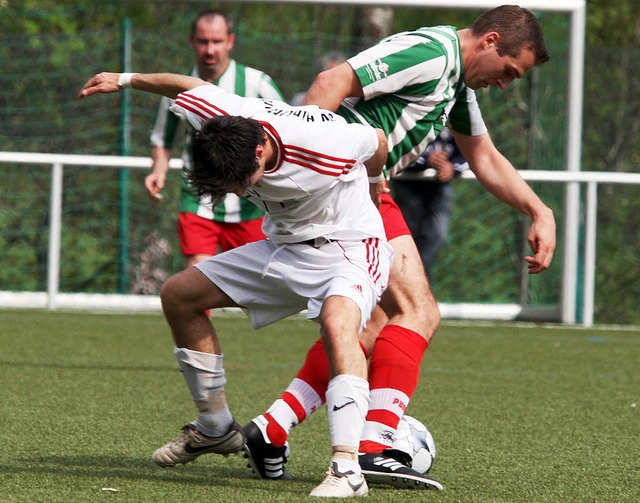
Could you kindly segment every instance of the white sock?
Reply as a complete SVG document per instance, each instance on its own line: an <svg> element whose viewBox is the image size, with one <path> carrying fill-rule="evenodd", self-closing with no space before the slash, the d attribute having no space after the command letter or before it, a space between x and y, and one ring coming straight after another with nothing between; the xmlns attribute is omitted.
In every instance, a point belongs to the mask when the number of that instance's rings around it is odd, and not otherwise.
<svg viewBox="0 0 640 503"><path fill-rule="evenodd" d="M369 386L366 380L353 375L341 374L330 380L326 394L326 400L332 446L340 445L350 447L357 453L369 403Z"/></svg>
<svg viewBox="0 0 640 503"><path fill-rule="evenodd" d="M277 399L269 408L267 412L288 435L293 428L299 424L300 419L292 406L292 402L299 409L304 409L304 417L300 418L303 420L320 407L322 406L322 400L315 390L308 384L304 381L296 377L290 383L282 397Z"/></svg>
<svg viewBox="0 0 640 503"><path fill-rule="evenodd" d="M224 391L224 386L226 382L225 372L223 366L223 356L175 347L174 352L193 400L199 412L195 425L200 432L206 435L215 437L220 436L228 432L229 428L233 422L233 418L228 407Z"/></svg>

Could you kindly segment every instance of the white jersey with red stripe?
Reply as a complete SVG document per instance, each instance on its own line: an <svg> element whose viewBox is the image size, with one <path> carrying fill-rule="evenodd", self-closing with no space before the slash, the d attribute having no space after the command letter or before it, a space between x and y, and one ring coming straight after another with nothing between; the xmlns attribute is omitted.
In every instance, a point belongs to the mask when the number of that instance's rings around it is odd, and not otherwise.
<svg viewBox="0 0 640 503"><path fill-rule="evenodd" d="M319 238L331 240L360 240L372 237L386 239L380 214L370 199L366 169L363 163L373 155L378 145L377 135L371 126L359 124L349 124L339 116L316 106L294 107L280 101L241 97L227 92L210 83L179 94L171 110L185 117L193 127L199 130L207 119L223 115L240 116L257 120L277 144L278 156L275 168L264 173L264 177L247 191L246 196L266 212L262 230L272 241L278 243L294 243Z"/></svg>

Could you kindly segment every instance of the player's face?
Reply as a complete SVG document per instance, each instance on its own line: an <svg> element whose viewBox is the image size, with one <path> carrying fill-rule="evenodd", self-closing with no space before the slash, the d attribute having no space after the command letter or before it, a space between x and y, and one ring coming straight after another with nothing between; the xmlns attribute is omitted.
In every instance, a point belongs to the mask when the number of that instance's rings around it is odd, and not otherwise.
<svg viewBox="0 0 640 503"><path fill-rule="evenodd" d="M468 87L475 89L494 86L504 89L515 79L522 78L534 65L535 57L532 51L524 48L516 58L508 55L500 56L498 53L498 47L496 41L488 40L476 54L476 56L465 69L464 76L464 80Z"/></svg>
<svg viewBox="0 0 640 503"><path fill-rule="evenodd" d="M228 33L228 27L224 18L219 15L211 19L205 18L200 20L197 24L194 34L189 37L189 39L195 54L200 75L205 80L212 80L218 78L226 69L229 63L230 53L233 47L235 39L234 35Z"/></svg>

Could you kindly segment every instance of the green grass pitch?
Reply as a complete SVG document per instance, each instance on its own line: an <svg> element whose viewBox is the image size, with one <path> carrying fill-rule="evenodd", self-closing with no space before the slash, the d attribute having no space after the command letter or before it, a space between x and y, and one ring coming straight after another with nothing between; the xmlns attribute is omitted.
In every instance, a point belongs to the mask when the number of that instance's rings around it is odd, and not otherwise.
<svg viewBox="0 0 640 503"><path fill-rule="evenodd" d="M323 409L293 431L288 471L296 478L291 482L271 482L255 479L240 456L203 456L197 462L171 469L156 468L149 457L153 450L177 434L180 428L196 415L173 355L169 330L161 314L100 314L10 310L0 312L0 502L282 502L309 501L308 492L323 478L330 454L326 415ZM445 485L444 492L402 491L372 485L367 502L416 501L446 503L640 502L640 330L606 328L586 329L546 326L447 322L439 330L424 359L420 383L407 412L426 423L436 439L437 455L431 474ZM290 381L318 333L315 324L297 317L255 332L244 317L227 315L215 319L226 358L228 401L237 420L242 424L266 409Z"/></svg>

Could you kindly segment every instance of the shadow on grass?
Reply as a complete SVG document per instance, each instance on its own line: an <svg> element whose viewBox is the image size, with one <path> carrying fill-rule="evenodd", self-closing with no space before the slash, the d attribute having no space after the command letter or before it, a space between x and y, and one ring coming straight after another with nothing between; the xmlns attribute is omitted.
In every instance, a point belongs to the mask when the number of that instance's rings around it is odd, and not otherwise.
<svg viewBox="0 0 640 503"><path fill-rule="evenodd" d="M31 368L43 368L69 370L112 371L143 372L160 372L175 373L180 371L177 365L147 366L137 364L129 365L119 365L79 363L80 364L49 362L11 361L0 359L0 366L8 367ZM230 370L245 370L257 368L254 364L240 362L236 363L233 362L225 363L225 367ZM278 367L296 369L299 365L299 361L290 361L292 362L276 363L269 367Z"/></svg>
<svg viewBox="0 0 640 503"><path fill-rule="evenodd" d="M7 474L49 474L57 476L75 478L79 477L108 479L141 480L174 483L189 485L210 487L211 486L247 488L247 484L255 485L255 489L268 488L299 493L299 483L310 484L316 482L318 478L296 477L293 482L260 480L249 469L244 467L246 463L241 455L224 457L214 456L216 462L230 463L233 461L236 466L222 466L214 464L209 460L199 463L195 462L170 468L159 467L147 460L135 457L111 456L73 456L51 455L33 457L19 458L20 465L0 465L0 472Z"/></svg>
<svg viewBox="0 0 640 503"><path fill-rule="evenodd" d="M151 366L133 365L129 366L121 365L81 364L60 363L52 362L44 362L12 361L0 360L0 365L8 367L35 368L64 369L62 370L88 370L92 371L103 370L107 371L148 372L170 372L174 373L180 370L175 366Z"/></svg>

